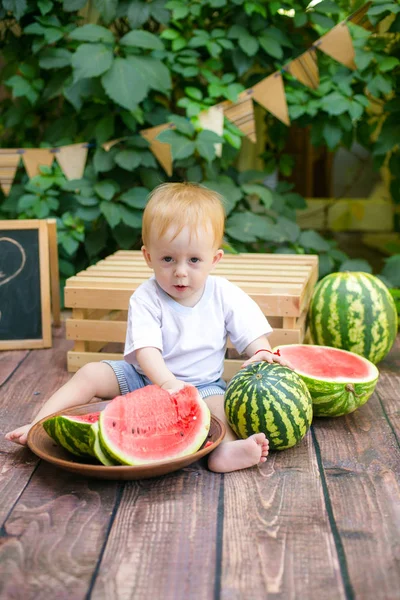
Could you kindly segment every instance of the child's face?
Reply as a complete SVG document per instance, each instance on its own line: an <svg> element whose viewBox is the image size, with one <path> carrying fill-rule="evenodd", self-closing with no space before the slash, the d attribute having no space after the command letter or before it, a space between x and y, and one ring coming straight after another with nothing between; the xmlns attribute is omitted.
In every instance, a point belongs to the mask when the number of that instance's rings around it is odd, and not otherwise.
<svg viewBox="0 0 400 600"><path fill-rule="evenodd" d="M194 306L200 299L203 293L205 282L210 272L222 257L224 251L214 249L213 234L211 230L202 228L191 234L186 226L173 240L174 230L170 228L163 237L159 238L151 234L148 246L143 246L142 251L148 265L153 269L157 282L166 293L179 303L186 306Z"/></svg>

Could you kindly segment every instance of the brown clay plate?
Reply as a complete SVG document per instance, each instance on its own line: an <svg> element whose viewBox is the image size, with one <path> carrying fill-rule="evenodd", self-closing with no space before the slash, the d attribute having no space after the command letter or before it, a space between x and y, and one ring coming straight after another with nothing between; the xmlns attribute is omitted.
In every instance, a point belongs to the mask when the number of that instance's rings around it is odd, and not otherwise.
<svg viewBox="0 0 400 600"><path fill-rule="evenodd" d="M91 463L74 456L55 443L44 430L43 423L49 416L35 424L29 432L27 443L31 450L42 459L68 471L90 477L115 480L130 480L143 479L155 477L176 471L195 462L213 451L221 442L225 434L225 426L217 417L211 416L211 423L209 435L204 444L209 440L213 443L206 448L203 446L195 453L185 457L168 460L147 465L135 466L103 466L96 462ZM54 414L64 414L81 415L103 410L110 401L104 401L77 406Z"/></svg>

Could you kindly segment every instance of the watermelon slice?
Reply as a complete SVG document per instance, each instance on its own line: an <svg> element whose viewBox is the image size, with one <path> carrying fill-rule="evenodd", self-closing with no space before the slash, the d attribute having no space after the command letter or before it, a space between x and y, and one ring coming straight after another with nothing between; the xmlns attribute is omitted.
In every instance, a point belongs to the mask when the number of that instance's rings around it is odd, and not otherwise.
<svg viewBox="0 0 400 600"><path fill-rule="evenodd" d="M99 422L99 436L100 448L118 462L127 465L142 465L190 455L198 450L209 433L211 415L207 405L201 398L196 388L191 386L186 387L175 394L171 394L155 385L150 385L115 399L101 412Z"/></svg>
<svg viewBox="0 0 400 600"><path fill-rule="evenodd" d="M118 464L105 450L101 447L99 439L99 426L98 422L92 424L90 435L90 443L93 454L104 466L114 466Z"/></svg>
<svg viewBox="0 0 400 600"><path fill-rule="evenodd" d="M297 344L279 346L280 355L289 362L297 374L301 376L308 388L312 398L314 416L326 416L331 417L349 414L365 403L373 393L379 377L379 372L376 366L367 359L348 351L325 346Z"/></svg>
<svg viewBox="0 0 400 600"><path fill-rule="evenodd" d="M96 423L99 419L100 412L95 412L84 415L77 416L67 415L60 415L47 419L43 424L44 429L53 440L68 451L77 456L95 456L92 449L90 434L93 423Z"/></svg>

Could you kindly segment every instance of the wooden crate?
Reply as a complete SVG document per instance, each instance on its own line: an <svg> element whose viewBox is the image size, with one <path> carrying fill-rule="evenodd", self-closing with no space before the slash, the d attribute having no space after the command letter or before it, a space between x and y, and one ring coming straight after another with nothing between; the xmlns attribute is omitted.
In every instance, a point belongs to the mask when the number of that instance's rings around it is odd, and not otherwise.
<svg viewBox="0 0 400 600"><path fill-rule="evenodd" d="M72 318L68 319L66 325L67 339L74 340L74 349L68 352L68 370L74 372L88 362L110 359L117 360L123 357L123 345L125 338L129 299L134 290L152 274L139 251L119 251L67 280L65 290L65 306L72 308ZM318 257L313 255L241 254L237 255L225 255L213 273L225 277L239 286L259 304L274 330L269 338L272 346L287 343L300 343L304 340L306 316L314 286L318 276ZM228 380L238 369L242 361L226 358L224 378ZM232 347L228 342L228 349Z"/></svg>

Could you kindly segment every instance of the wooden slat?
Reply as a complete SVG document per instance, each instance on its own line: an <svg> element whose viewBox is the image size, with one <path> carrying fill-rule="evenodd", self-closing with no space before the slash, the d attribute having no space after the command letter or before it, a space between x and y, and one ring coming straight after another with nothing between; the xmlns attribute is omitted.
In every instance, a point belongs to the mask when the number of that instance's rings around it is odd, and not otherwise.
<svg viewBox="0 0 400 600"><path fill-rule="evenodd" d="M2 598L22 598L31 599L62 598L85 599L100 556L113 510L119 495L118 483L84 479L42 462L5 522L0 547L0 582L2 589Z"/></svg>
<svg viewBox="0 0 400 600"><path fill-rule="evenodd" d="M385 370L383 365L381 379L378 384L377 391L365 405L347 417L335 419L319 419L315 425L315 437L318 444L327 484L327 492L332 509L332 522L337 533L337 545L343 547L342 571L349 580L349 594L356 598L369 598L372 590L375 599L397 598L400 587L400 572L398 566L398 554L400 534L400 452L399 440L387 413L382 410L381 397L396 394L398 408L399 386L388 388ZM390 380L396 385L391 371Z"/></svg>
<svg viewBox="0 0 400 600"><path fill-rule="evenodd" d="M222 478L195 464L177 473L156 480L133 483L125 488L118 513L109 536L92 595L97 600L106 600L121 598L148 598L172 600L208 600L214 597L215 580L218 576L219 561L217 541L220 534L217 525L218 514L222 519L219 497L221 490Z"/></svg>
<svg viewBox="0 0 400 600"><path fill-rule="evenodd" d="M87 308L124 310L129 304L129 300L133 290L129 287L124 289L95 287L91 285L85 288L75 287L66 287L64 291L65 297L65 306L71 308ZM304 300L295 295L291 296L287 294L284 296L278 293L272 294L264 294L250 291L249 295L260 307L266 316L300 316L303 309Z"/></svg>
<svg viewBox="0 0 400 600"><path fill-rule="evenodd" d="M65 368L65 356L72 343L64 341L64 333L62 329L53 330L54 349L31 351L24 360L20 360L24 352L15 352L16 361L20 362L11 379L5 379L0 391L0 410L1 414L0 435L0 526L25 487L32 473L38 462L37 458L27 450L5 440L4 436L7 432L30 422L37 413L44 402L54 391L70 378ZM0 556L0 565L2 560Z"/></svg>
<svg viewBox="0 0 400 600"><path fill-rule="evenodd" d="M293 449L272 453L264 465L225 476L224 528L223 539L223 563L221 577L222 598L263 600L268 599L347 600L343 586L337 553L325 505L318 467L310 433L304 440Z"/></svg>
<svg viewBox="0 0 400 600"><path fill-rule="evenodd" d="M231 254L226 253L224 256L224 260L242 261L245 260L260 260L264 262L268 260L272 262L277 262L293 264L293 262L297 262L301 264L314 264L318 262L318 256L314 255L274 254L251 253ZM142 254L140 251L128 250L119 250L107 258L114 257L119 258L142 258Z"/></svg>
<svg viewBox="0 0 400 600"><path fill-rule="evenodd" d="M24 360L29 352L26 350L19 351L8 351L0 352L0 388L4 382L8 379Z"/></svg>
<svg viewBox="0 0 400 600"><path fill-rule="evenodd" d="M126 321L109 321L97 320L75 319L67 319L66 324L66 335L67 339L72 340L100 341L115 342L125 342L127 323Z"/></svg>
<svg viewBox="0 0 400 600"><path fill-rule="evenodd" d="M215 268L212 272L218 274L242 272L256 274L274 274L278 273L289 274L298 273L306 275L312 270L313 265L297 265L293 264L284 266L284 270L281 264L255 264L250 261L244 265L240 263L239 264L231 263L225 264L222 260ZM106 271L118 273L131 271L149 274L153 274L153 270L148 267L145 262L135 261L128 263L124 261L109 261L105 259L85 269L82 273Z"/></svg>

